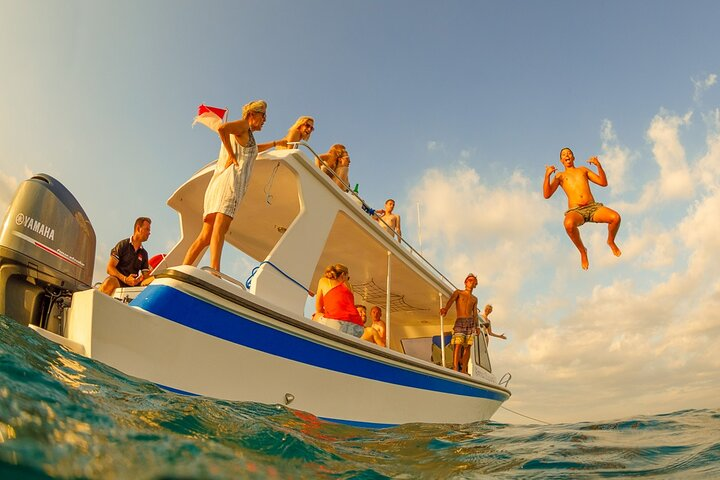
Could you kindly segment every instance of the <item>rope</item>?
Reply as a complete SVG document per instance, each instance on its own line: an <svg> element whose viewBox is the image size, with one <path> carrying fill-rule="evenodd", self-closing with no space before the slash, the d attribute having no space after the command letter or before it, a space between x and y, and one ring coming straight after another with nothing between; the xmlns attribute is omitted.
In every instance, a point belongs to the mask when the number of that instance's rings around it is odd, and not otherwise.
<svg viewBox="0 0 720 480"><path fill-rule="evenodd" d="M500 408L501 408L515 414L525 418L539 422L547 425L551 425L551 423L531 417L527 415L525 415L510 409L506 407L501 405Z"/></svg>
<svg viewBox="0 0 720 480"><path fill-rule="evenodd" d="M278 161L273 170L265 187L264 192L266 196L266 203L270 206L272 203L273 195L270 193L274 180L276 174L281 163Z"/></svg>
<svg viewBox="0 0 720 480"><path fill-rule="evenodd" d="M245 284L247 289L250 289L250 284L252 279L257 272L260 267L264 264L268 264L274 268L285 277L305 291L312 297L316 294L305 287L287 274L278 267L269 261L263 261L255 267L253 269Z"/></svg>

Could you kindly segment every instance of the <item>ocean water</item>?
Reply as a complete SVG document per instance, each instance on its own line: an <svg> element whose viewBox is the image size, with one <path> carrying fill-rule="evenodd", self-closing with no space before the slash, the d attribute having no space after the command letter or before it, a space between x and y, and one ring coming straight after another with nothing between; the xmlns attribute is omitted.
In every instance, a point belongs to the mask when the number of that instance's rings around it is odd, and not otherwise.
<svg viewBox="0 0 720 480"><path fill-rule="evenodd" d="M272 405L183 396L161 390L153 384L126 375L103 364L69 352L6 317L0 316L0 479L92 478L101 479L167 479L171 478L252 479L318 478L343 479L537 478L573 479L615 477L682 478L720 478L720 410L689 410L608 422L521 426L487 422L463 425L410 424L382 430L370 430L322 422L310 414Z"/></svg>

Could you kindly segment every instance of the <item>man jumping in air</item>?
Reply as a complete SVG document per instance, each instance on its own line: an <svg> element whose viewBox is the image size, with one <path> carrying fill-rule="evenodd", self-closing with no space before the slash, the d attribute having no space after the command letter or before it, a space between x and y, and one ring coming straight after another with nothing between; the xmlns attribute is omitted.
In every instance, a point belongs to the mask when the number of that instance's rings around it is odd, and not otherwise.
<svg viewBox="0 0 720 480"><path fill-rule="evenodd" d="M565 214L564 226L569 237L580 252L582 269L587 270L589 266L587 251L582 242L578 227L587 222L608 223L608 235L607 242L614 255L619 257L622 253L614 241L621 222L621 217L617 212L595 201L590 189L589 181L604 187L608 185L606 175L597 157L592 157L587 161L598 168L598 174L587 168L574 166L575 157L571 149L563 148L560 153L560 159L566 170L556 174L551 181L551 175L557 171L554 165L547 165L543 185L543 194L546 199L550 198L561 185L568 199L568 209Z"/></svg>

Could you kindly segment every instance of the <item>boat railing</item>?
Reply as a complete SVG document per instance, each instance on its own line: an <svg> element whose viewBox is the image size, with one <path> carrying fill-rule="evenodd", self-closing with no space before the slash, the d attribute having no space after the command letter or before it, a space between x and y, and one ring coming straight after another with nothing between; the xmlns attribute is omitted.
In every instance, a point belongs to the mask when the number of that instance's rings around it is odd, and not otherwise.
<svg viewBox="0 0 720 480"><path fill-rule="evenodd" d="M247 279L245 283L245 287L250 290L252 279L262 265L268 265L274 268L278 272L286 278L306 292L307 292L310 297L314 297L316 293L312 291L293 278L273 263L269 261L261 261L257 266L253 268L250 275Z"/></svg>
<svg viewBox="0 0 720 480"><path fill-rule="evenodd" d="M245 290L245 286L239 281L232 277L213 268L209 266L204 266L200 269L207 272L213 275L237 286Z"/></svg>
<svg viewBox="0 0 720 480"><path fill-rule="evenodd" d="M345 191L355 197L359 202L363 210L376 220L383 223L388 229L392 228L380 217L375 215L375 210L368 206L356 191L352 190L349 185L344 182L310 146L303 140L298 142L288 142L288 145L294 145L296 148L302 146L308 149L312 154L331 174L337 180L345 187ZM434 272L446 282L454 289L458 288L427 259L407 241L403 237L399 237L399 243L403 244L415 255L419 258Z"/></svg>

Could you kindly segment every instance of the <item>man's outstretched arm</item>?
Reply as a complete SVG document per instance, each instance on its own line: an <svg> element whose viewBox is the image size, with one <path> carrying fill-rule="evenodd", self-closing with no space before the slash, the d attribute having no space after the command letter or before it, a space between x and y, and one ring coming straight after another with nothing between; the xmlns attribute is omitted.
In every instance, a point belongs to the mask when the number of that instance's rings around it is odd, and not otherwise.
<svg viewBox="0 0 720 480"><path fill-rule="evenodd" d="M440 309L440 315L445 316L452 303L457 300L459 294L459 290L455 290L448 300L445 306L445 307Z"/></svg>
<svg viewBox="0 0 720 480"><path fill-rule="evenodd" d="M588 168L588 179L593 182L599 185L604 187L608 185L608 184L605 172L600 163L596 156L592 157L588 160L588 163L596 166L598 170L597 174Z"/></svg>
<svg viewBox="0 0 720 480"><path fill-rule="evenodd" d="M559 185L559 180L557 176L553 177L551 182L550 177L556 170L555 165L547 165L543 185L543 192L544 198L548 199L554 194L557 189Z"/></svg>

